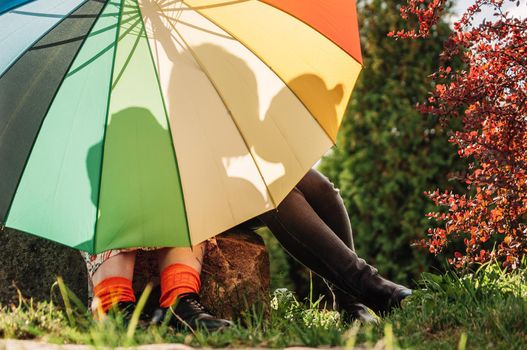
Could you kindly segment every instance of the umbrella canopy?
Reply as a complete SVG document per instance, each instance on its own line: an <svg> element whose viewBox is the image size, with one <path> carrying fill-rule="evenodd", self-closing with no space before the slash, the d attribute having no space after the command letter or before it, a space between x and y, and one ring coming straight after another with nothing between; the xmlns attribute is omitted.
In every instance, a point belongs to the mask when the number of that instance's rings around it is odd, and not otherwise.
<svg viewBox="0 0 527 350"><path fill-rule="evenodd" d="M351 92L362 66L355 3L349 0L33 0L10 0L0 6L0 220L4 225L92 253L115 248L194 245L277 206L311 167L334 144Z"/></svg>

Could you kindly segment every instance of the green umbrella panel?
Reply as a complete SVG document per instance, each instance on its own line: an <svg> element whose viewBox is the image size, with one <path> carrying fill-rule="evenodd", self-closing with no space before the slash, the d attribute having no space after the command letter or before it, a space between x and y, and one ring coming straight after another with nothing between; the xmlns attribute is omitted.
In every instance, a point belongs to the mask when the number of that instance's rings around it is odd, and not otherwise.
<svg viewBox="0 0 527 350"><path fill-rule="evenodd" d="M0 80L3 116L10 116L9 120L1 123L6 140L2 139L1 156L9 159L1 164L12 165L2 169L2 183L12 197L1 198L0 205L2 216L7 217L6 225L28 232L38 232L40 236L92 253L116 247L122 248L142 245L189 246L190 242L179 176L163 101L137 3L131 0L115 1L87 1L43 37L12 66ZM19 83L27 81L28 73L33 77L29 86Z"/></svg>

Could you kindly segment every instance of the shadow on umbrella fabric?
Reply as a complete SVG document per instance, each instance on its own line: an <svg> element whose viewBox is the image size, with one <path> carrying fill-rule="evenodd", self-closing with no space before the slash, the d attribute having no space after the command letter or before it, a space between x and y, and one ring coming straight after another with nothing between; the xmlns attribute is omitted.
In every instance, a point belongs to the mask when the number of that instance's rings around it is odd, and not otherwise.
<svg viewBox="0 0 527 350"><path fill-rule="evenodd" d="M119 247L119 241L123 241L123 248L131 241L138 242L145 241L144 236L155 234L163 235L179 233L175 232L162 232L165 223L174 219L175 211L171 213L173 207L172 202L177 198L171 190L175 163L171 141L167 130L160 125L153 114L147 108L131 107L118 112L112 115L106 131L104 151L100 142L89 149L86 163L92 189L91 199L94 205L99 208L96 239L105 239ZM102 174L99 174L101 155L104 163Z"/></svg>

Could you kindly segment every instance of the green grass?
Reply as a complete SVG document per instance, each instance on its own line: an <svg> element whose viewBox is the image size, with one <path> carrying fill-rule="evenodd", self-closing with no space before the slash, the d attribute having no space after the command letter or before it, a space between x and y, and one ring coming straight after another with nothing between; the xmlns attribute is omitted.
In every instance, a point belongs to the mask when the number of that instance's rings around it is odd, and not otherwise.
<svg viewBox="0 0 527 350"><path fill-rule="evenodd" d="M376 326L363 326L356 324L344 324L336 312L321 309L321 300L309 300L301 302L287 289L278 289L272 294L270 315L266 317L264 311L256 308L242 315L233 328L223 332L210 334L200 331L195 333L177 332L165 326L149 327L140 323L138 327L125 327L119 317L96 322L61 282L53 288L53 295L62 295L61 305L69 305L65 308L57 305L59 298L55 297L54 302L34 302L20 298L18 305L0 306L0 337L24 339L41 339L48 342L88 344L99 346L130 346L149 343L177 342L199 347L268 347L279 348L298 345L311 346L340 346L351 348L355 345L363 345L368 348L378 348L381 343L388 349L521 349L527 342L527 271L523 269L512 273L505 273L496 265L486 265L476 272L461 278L452 272L442 275L423 274L421 288L405 302L404 308L386 317Z"/></svg>
<svg viewBox="0 0 527 350"><path fill-rule="evenodd" d="M425 289L416 291L404 308L386 318L383 322L392 324L396 337L403 348L409 347L419 349L452 349L457 347L462 337L466 337L466 347L470 349L524 349L527 343L527 269L524 267L515 272L507 273L495 264L486 264L474 273L461 277L451 272L444 275L423 274L421 283Z"/></svg>

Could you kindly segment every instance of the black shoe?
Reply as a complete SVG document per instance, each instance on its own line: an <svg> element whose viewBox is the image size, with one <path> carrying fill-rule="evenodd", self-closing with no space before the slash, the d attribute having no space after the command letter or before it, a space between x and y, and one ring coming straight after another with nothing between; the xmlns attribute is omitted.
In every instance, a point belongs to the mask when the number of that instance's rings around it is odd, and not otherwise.
<svg viewBox="0 0 527 350"><path fill-rule="evenodd" d="M155 311L150 324L160 324L164 321L166 317L170 317L168 325L179 330L189 328L193 331L199 329L205 329L210 332L224 329L234 325L231 321L214 317L207 310L201 303L198 294L194 293L187 293L180 296L172 308L159 308ZM166 316L168 312L171 316Z"/></svg>
<svg viewBox="0 0 527 350"><path fill-rule="evenodd" d="M108 314L116 318L118 318L122 319L124 326L128 326L134 312L136 306L136 302L118 302L108 310Z"/></svg>
<svg viewBox="0 0 527 350"><path fill-rule="evenodd" d="M388 280L376 274L363 278L362 287L363 294L360 300L362 302L375 312L377 315L382 316L390 313L396 308L400 308L403 300L412 294L412 290Z"/></svg>
<svg viewBox="0 0 527 350"><path fill-rule="evenodd" d="M374 316L373 316L365 305L357 301L355 297L351 296L348 294L333 286L330 287L336 303L336 310L340 312L342 321L346 323L351 323L357 321L363 324L378 324L378 319Z"/></svg>
<svg viewBox="0 0 527 350"><path fill-rule="evenodd" d="M341 310L342 320L346 323L351 323L357 321L364 325L369 324L375 325L379 323L378 319L371 314L366 306L362 304L357 302L351 303Z"/></svg>
<svg viewBox="0 0 527 350"><path fill-rule="evenodd" d="M391 304L393 308L400 308L402 305L404 299L412 295L412 290L405 287L396 290L392 295L391 300Z"/></svg>

